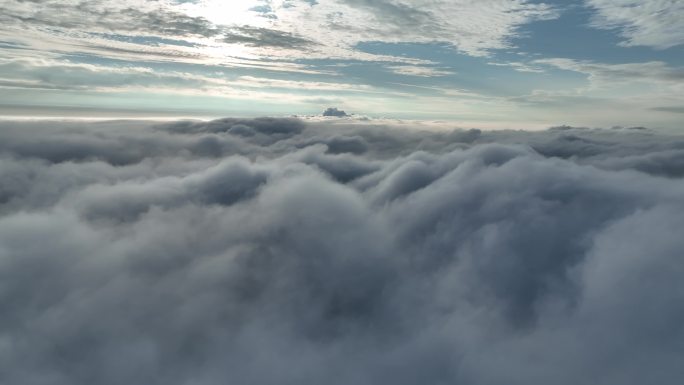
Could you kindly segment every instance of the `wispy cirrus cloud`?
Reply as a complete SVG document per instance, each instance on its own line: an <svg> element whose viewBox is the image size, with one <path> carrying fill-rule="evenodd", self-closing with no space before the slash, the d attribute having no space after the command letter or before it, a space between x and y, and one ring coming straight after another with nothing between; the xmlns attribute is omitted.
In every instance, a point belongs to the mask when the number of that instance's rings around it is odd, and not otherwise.
<svg viewBox="0 0 684 385"><path fill-rule="evenodd" d="M613 85L634 82L651 82L656 81L671 85L675 85L684 83L684 67L673 67L664 62L658 61L635 63L613 64L596 62L585 60L578 60L563 58L552 58L548 59L538 59L532 63L553 66L560 69L574 71L589 75L589 79L595 82L599 82L605 85L609 84Z"/></svg>
<svg viewBox="0 0 684 385"><path fill-rule="evenodd" d="M456 49L470 55L486 55L489 50L506 48L511 46L510 42L517 34L519 27L535 20L555 18L559 15L551 6L520 0L510 1L494 0L483 2L461 1L407 1L385 0L378 1L350 0L340 1L320 0L314 6L272 1L278 19L274 24L289 29L302 29L306 35L317 36L326 45L346 49L362 41L399 42L413 42L417 43L444 42L450 44Z"/></svg>
<svg viewBox="0 0 684 385"><path fill-rule="evenodd" d="M590 116L597 121L604 117L609 117L613 123L603 120L604 125L621 124L630 120L646 124L648 119L652 122L662 119L676 119L673 115L667 116L655 112L668 113L674 112L659 107L670 105L681 105L684 101L683 95L684 85L684 67L677 67L661 61L634 63L604 63L595 61L564 58L535 59L529 64L537 68L567 71L584 77L584 81L571 88L562 88L545 90L537 89L529 94L513 97L512 100L526 105L534 105L540 108L561 108ZM564 119L572 120L572 115L568 114Z"/></svg>
<svg viewBox="0 0 684 385"><path fill-rule="evenodd" d="M168 1L122 2L86 2L49 0L41 3L10 0L1 19L5 28L24 28L39 31L49 28L64 32L97 32L155 36L178 39L198 39L208 45L221 43L242 45L253 48L269 48L271 52L258 51L262 55L279 55L278 50L295 50L307 48L307 57L333 57L360 60L403 60L399 58L384 58L354 50L355 45L361 41L404 42L445 42L462 52L473 55L486 55L489 50L509 47L519 27L531 21L556 17L557 13L548 5L530 3L524 0L507 1L497 0L481 3L466 1L340 1L324 0L313 3L300 1L238 2L232 5L210 0L177 4ZM262 17L265 9L269 17Z"/></svg>
<svg viewBox="0 0 684 385"><path fill-rule="evenodd" d="M595 10L592 21L592 26L599 28L616 30L624 40L620 43L625 46L647 46L659 49L664 49L684 44L684 3L676 0L651 0L647 1L633 0L585 0L586 5Z"/></svg>
<svg viewBox="0 0 684 385"><path fill-rule="evenodd" d="M449 75L454 73L451 71L432 67L422 66L416 66L400 65L398 66L388 66L387 68L394 73L404 75L424 77L437 77Z"/></svg>

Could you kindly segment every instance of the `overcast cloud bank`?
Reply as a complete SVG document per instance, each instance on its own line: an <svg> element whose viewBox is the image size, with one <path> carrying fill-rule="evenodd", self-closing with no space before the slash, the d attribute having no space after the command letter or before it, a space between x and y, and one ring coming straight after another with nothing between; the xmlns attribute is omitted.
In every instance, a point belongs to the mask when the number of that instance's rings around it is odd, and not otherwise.
<svg viewBox="0 0 684 385"><path fill-rule="evenodd" d="M0 122L0 383L28 385L191 384L679 384L684 374L684 237L684 138L644 129L588 129L558 127L542 132L459 130L436 132L367 125L265 118L252 120L226 119L208 122Z"/></svg>

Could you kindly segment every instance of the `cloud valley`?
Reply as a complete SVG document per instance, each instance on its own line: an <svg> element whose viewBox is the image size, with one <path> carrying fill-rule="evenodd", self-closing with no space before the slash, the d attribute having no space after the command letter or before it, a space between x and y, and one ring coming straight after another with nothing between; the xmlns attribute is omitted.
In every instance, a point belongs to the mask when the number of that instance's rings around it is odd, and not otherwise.
<svg viewBox="0 0 684 385"><path fill-rule="evenodd" d="M562 126L545 131L411 130L372 124L265 118L156 123L128 121L96 122L0 122L0 382L11 384L381 384L676 384L684 374L684 297L681 229L684 225L684 137L643 129L585 129Z"/></svg>

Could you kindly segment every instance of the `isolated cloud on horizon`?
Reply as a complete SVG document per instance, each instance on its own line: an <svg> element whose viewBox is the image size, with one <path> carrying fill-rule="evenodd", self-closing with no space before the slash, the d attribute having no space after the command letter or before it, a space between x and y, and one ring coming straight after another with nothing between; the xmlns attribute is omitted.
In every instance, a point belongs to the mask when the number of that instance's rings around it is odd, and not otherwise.
<svg viewBox="0 0 684 385"><path fill-rule="evenodd" d="M322 115L328 117L345 117L349 115L343 110L341 110L335 107L329 107L324 111Z"/></svg>
<svg viewBox="0 0 684 385"><path fill-rule="evenodd" d="M370 124L264 118L166 122L0 122L0 368L0 382L12 384L321 384L635 384L678 384L684 373L682 238L677 230L684 227L684 137L645 129L590 129L559 127L547 131L413 130Z"/></svg>

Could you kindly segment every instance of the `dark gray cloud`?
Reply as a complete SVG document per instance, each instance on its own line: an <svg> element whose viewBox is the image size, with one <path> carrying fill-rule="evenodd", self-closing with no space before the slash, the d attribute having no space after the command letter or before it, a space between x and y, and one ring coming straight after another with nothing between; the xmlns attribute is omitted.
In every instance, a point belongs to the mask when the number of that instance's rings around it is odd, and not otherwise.
<svg viewBox="0 0 684 385"><path fill-rule="evenodd" d="M648 130L563 128L540 132L460 130L424 131L381 126L262 118L163 123L129 122L0 122L0 382L10 384L322 384L645 384L678 384L684 372L684 303L681 229L684 225L684 137Z"/></svg>
<svg viewBox="0 0 684 385"><path fill-rule="evenodd" d="M95 1L77 1L69 2L50 0L31 1L21 0L9 0L8 5L0 17L0 21L6 26L14 26L19 25L30 28L42 28L49 27L94 32L140 32L154 35L169 36L197 36L212 37L220 34L220 29L204 18L190 16L159 7L150 7L148 3L138 8L112 5L111 3L99 0ZM22 2L39 3L40 6L23 7L11 3L24 3Z"/></svg>
<svg viewBox="0 0 684 385"><path fill-rule="evenodd" d="M653 108L654 110L659 111L677 113L684 113L684 106L668 106L664 107L659 107Z"/></svg>
<svg viewBox="0 0 684 385"><path fill-rule="evenodd" d="M296 49L301 49L308 48L317 44L313 41L290 33L272 29L246 26L232 28L224 33L223 41L227 43L233 43L256 47L270 47Z"/></svg>
<svg viewBox="0 0 684 385"><path fill-rule="evenodd" d="M339 110L338 108L333 107L329 107L324 111L322 115L324 116L331 117L345 117L349 115L343 110Z"/></svg>
<svg viewBox="0 0 684 385"><path fill-rule="evenodd" d="M377 20L386 23L395 28L399 29L422 30L436 27L435 19L434 15L424 9L425 7L418 5L413 5L405 3L400 3L384 0L343 0L342 3L351 6L369 10ZM428 31L433 34L436 31Z"/></svg>

